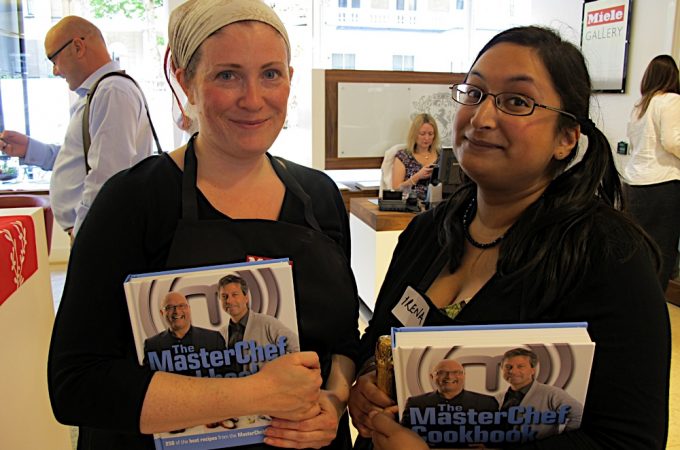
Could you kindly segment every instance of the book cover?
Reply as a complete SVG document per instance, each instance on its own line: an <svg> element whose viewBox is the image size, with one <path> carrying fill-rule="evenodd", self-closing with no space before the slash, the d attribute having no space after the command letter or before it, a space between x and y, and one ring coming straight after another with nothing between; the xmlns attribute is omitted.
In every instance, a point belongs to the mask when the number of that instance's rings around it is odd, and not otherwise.
<svg viewBox="0 0 680 450"><path fill-rule="evenodd" d="M286 353L300 351L291 263L288 258L142 274L129 275L124 286L139 363L156 370L200 377L237 377L248 376L259 371L262 365ZM264 429L269 425L270 418L266 416L249 416L245 417L226 417L219 422L154 435L155 449L204 450L245 445L262 442Z"/></svg>
<svg viewBox="0 0 680 450"><path fill-rule="evenodd" d="M527 443L580 427L595 346L588 336L585 323L564 324L545 324L402 328L393 329L392 338L396 391L400 423L416 432L433 448L501 447L507 444Z"/></svg>

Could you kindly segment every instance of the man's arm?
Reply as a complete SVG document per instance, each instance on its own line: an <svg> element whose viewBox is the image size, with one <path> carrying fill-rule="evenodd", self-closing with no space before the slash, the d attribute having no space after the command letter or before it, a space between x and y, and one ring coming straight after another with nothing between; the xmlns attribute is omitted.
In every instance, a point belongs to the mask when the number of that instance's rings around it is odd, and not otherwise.
<svg viewBox="0 0 680 450"><path fill-rule="evenodd" d="M263 313L259 313L256 315L251 315L252 318L256 318L257 322L253 324L256 327L264 327L263 331L269 343L276 343L279 337L283 336L286 337L286 353L291 353L300 351L300 347L298 334L293 331L277 318Z"/></svg>
<svg viewBox="0 0 680 450"><path fill-rule="evenodd" d="M0 140L2 140L2 146L0 150L9 156L20 158L20 164L34 165L39 167L44 170L52 170L58 152L61 146L46 144L31 138L24 134L19 132L8 130L4 130L0 135Z"/></svg>
<svg viewBox="0 0 680 450"><path fill-rule="evenodd" d="M551 399L552 407L556 409L565 406L569 406L569 410L567 414L567 420L565 430L574 430L580 428L583 411L583 407L582 403L575 399L562 389L553 386L551 392Z"/></svg>
<svg viewBox="0 0 680 450"><path fill-rule="evenodd" d="M287 344L286 349L286 353L291 353L300 351L299 338L297 334L286 326L281 321L277 320L275 321L278 322L278 328L276 331L277 339L279 335L280 336L285 336Z"/></svg>
<svg viewBox="0 0 680 450"><path fill-rule="evenodd" d="M82 223L102 185L113 175L134 165L152 152L150 127L140 92L132 82L122 78L120 80L112 78L102 82L92 99L90 117L90 130L91 144L88 154L88 163L92 170L85 177L81 201L76 211L76 219L74 227L75 234Z"/></svg>

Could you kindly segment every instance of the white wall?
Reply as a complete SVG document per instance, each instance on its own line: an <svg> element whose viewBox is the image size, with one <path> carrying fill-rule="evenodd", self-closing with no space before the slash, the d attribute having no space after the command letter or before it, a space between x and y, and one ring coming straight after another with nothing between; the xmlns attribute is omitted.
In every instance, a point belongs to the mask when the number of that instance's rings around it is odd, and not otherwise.
<svg viewBox="0 0 680 450"><path fill-rule="evenodd" d="M630 112L639 97L639 86L645 69L651 59L658 54L672 54L677 6L675 0L633 0L627 71L626 93L620 94L599 94L595 96L591 109L591 118L606 135L614 149L619 141L626 140L626 128ZM580 44L581 20L583 2L579 0L533 0L532 13L537 24L549 26L559 31L563 37L578 45ZM626 162L627 156L614 155L619 167ZM679 55L673 55L677 61Z"/></svg>

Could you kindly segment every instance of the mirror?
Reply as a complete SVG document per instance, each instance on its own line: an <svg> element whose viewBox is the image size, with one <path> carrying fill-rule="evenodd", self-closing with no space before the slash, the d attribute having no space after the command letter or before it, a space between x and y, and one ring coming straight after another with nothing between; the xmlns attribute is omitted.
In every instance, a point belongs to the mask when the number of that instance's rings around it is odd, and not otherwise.
<svg viewBox="0 0 680 450"><path fill-rule="evenodd" d="M443 147L451 144L451 124L454 104L450 97L449 86L464 79L465 74L425 72L327 70L325 74L326 124L325 132L326 148L325 169L379 168L385 151L395 144L404 143L412 118L418 113L427 112L435 117L438 123Z"/></svg>

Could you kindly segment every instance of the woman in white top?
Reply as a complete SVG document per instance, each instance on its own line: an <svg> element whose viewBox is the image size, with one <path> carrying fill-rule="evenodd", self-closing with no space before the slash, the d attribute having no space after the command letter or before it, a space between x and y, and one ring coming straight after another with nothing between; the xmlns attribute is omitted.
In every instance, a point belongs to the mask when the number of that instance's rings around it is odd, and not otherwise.
<svg viewBox="0 0 680 450"><path fill-rule="evenodd" d="M633 109L627 131L632 155L624 171L629 212L658 244L663 255L663 263L659 278L664 291L677 266L678 244L680 233L680 86L678 66L670 55L658 55L650 62L644 74L641 84L641 98Z"/></svg>

